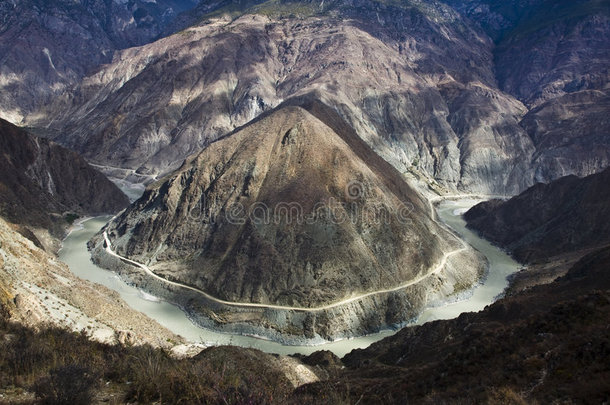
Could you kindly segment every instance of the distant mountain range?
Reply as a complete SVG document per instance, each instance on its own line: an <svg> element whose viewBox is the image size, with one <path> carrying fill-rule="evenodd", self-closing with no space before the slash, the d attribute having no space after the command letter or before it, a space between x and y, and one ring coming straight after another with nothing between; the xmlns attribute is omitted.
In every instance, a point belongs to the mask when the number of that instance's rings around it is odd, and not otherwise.
<svg viewBox="0 0 610 405"><path fill-rule="evenodd" d="M64 30L82 32L69 41L51 33L54 26L42 25L40 36L32 31L58 10L45 8L24 14L23 20L33 21L17 33L10 20L0 40L9 51L3 58L1 79L5 84L3 115L36 128L37 132L74 149L96 164L137 170L142 174L166 174L179 167L183 160L215 140L287 100L307 94L336 109L368 144L400 171L415 173L436 189L512 195L539 181L546 182L568 174L589 175L609 165L608 79L610 7L604 1L504 3L487 1L414 2L334 1L203 2L174 18L162 19L164 3L140 5L154 23L118 22L123 12L113 11L110 24L88 23L91 6L64 10ZM91 56L76 51L89 34L100 40L88 46ZM151 43L163 29L180 32ZM29 43L14 47L15 38L27 38ZM88 28L91 24L101 33L93 36ZM124 10L130 4L111 6ZM117 50L149 42L137 48Z"/></svg>

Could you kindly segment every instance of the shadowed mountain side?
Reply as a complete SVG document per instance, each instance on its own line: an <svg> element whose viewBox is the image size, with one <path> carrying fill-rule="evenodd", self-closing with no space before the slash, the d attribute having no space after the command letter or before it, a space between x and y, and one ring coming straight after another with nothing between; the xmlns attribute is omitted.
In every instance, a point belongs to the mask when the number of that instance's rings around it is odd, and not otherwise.
<svg viewBox="0 0 610 405"><path fill-rule="evenodd" d="M603 172L583 178L568 176L546 184L537 184L519 195L507 201L493 200L482 203L474 207L465 214L468 226L476 230L488 239L509 250L520 262L535 262L562 253L591 248L610 243L610 168Z"/></svg>
<svg viewBox="0 0 610 405"><path fill-rule="evenodd" d="M608 90L601 91L595 90L584 90L560 96L549 101L530 111L521 122L522 127L527 131L536 146L537 151L534 155L533 163L536 181L547 183L554 179L576 173L584 175L595 173L610 165L610 94Z"/></svg>
<svg viewBox="0 0 610 405"><path fill-rule="evenodd" d="M0 209L0 215L8 221L34 229L42 228L48 230L56 238L62 237L68 224L63 215L69 213L79 215L91 215L116 212L129 204L127 197L111 182L103 175L91 167L75 153L45 139L37 138L4 120L0 120ZM40 244L30 232L23 230L27 236Z"/></svg>
<svg viewBox="0 0 610 405"><path fill-rule="evenodd" d="M518 295L502 299L478 313L466 313L453 320L431 322L421 326L405 328L396 334L361 350L355 350L343 358L344 368L328 381L301 387L297 392L296 398L318 398L331 388L363 404L388 403L509 403L513 404L540 403L603 403L610 394L609 386L608 319L610 312L610 250L606 248L583 258L563 277L548 285L538 286Z"/></svg>

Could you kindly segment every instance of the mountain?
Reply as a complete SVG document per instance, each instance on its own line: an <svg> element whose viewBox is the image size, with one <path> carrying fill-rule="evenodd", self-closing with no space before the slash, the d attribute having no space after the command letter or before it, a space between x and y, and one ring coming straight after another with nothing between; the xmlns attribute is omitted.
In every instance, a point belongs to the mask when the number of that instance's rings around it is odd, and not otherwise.
<svg viewBox="0 0 610 405"><path fill-rule="evenodd" d="M535 149L529 136L518 123L527 110L523 104L498 90L494 74L493 43L483 32L470 26L458 13L440 2L407 2L399 4L365 1L352 8L350 1L325 2L320 13L318 3L264 3L233 18L221 11L204 18L200 24L148 45L119 52L112 63L84 79L77 88L64 94L28 121L28 125L42 128L52 139L74 149L96 164L137 170L141 174L165 174L179 167L185 157L206 147L211 142L287 100L308 95L336 109L377 152L402 172L415 171L434 187L489 193L516 193L533 183L533 174L528 166Z"/></svg>
<svg viewBox="0 0 610 405"><path fill-rule="evenodd" d="M607 324L610 308L610 249L605 249L589 255L573 266L565 276L550 284L533 288L516 296L501 299L478 313L465 313L456 319L431 322L421 326L405 328L396 334L361 350L355 350L343 358L334 377L302 387L295 392L295 398L319 398L332 392L347 397L343 402L378 403L508 403L512 404L541 403L603 403L610 394L607 381L610 376L607 365L609 360Z"/></svg>
<svg viewBox="0 0 610 405"><path fill-rule="evenodd" d="M56 240L46 238L44 231L48 231L53 238L61 238L74 216L117 212L128 205L127 197L111 182L103 175L91 167L78 155L46 139L40 139L9 123L0 119L0 188L0 216L10 222L23 226L22 232L40 245L55 244Z"/></svg>
<svg viewBox="0 0 610 405"><path fill-rule="evenodd" d="M609 124L606 118L609 51L607 43L608 23L607 3L597 1L551 4L542 0L504 3L485 0L438 2L394 2L334 0L321 3L305 1L202 2L176 19L170 30L183 30L153 43L118 53L113 62L25 120L30 125L102 166L119 167L145 175L165 175L178 167L184 158L286 100L308 94L335 108L379 154L403 172L413 172L433 189L491 194L516 194L539 181L546 182L570 174L584 176L598 172L610 164ZM552 138L552 142L541 142L541 137Z"/></svg>
<svg viewBox="0 0 610 405"><path fill-rule="evenodd" d="M428 206L393 167L376 155L334 111L317 102L307 107L283 106L230 135L213 143L201 153L188 159L178 171L149 187L143 196L107 226L106 230L115 253L146 265L163 278L194 287L218 299L232 302L282 306L263 312L255 307L246 319L249 308L235 308L214 300L208 306L198 305L211 299L188 291L174 291L172 299L187 306L190 312L213 311L207 316L227 324L250 320L254 327L267 326L273 330L258 332L268 335L277 331L293 338L304 333L309 339L319 335L327 339L377 330L382 326L402 323L416 315L430 296L447 294L467 288L478 279L482 269L474 252L465 249L455 237L431 219ZM100 240L95 256L103 266L115 268L103 250ZM122 263L120 271L141 283L141 277L130 275L138 272ZM364 297L334 305L360 295ZM176 290L167 286L161 290Z"/></svg>
<svg viewBox="0 0 610 405"><path fill-rule="evenodd" d="M489 0L448 0L451 4L490 34L497 44L494 53L497 69L497 77L501 89L515 96L531 108L563 95L584 90L606 90L609 77L607 63L610 52L610 46L605 39L610 25L610 4L603 0L531 0L527 1L511 0L507 1Z"/></svg>
<svg viewBox="0 0 610 405"><path fill-rule="evenodd" d="M529 110L520 123L532 140L536 149L531 164L536 182L549 182L557 178L571 174L586 176L602 170L610 165L610 121L607 117L610 75L608 68L610 60L610 43L606 40L610 32L610 3L603 0L531 0L527 1L467 0L449 0L450 4L486 31L495 41L494 56L496 77L501 90L514 96L526 105Z"/></svg>
<svg viewBox="0 0 610 405"><path fill-rule="evenodd" d="M18 124L30 113L91 73L101 64L111 62L116 50L144 44L156 38L178 14L196 5L196 0L161 0L157 1L135 0L80 0L76 1L64 0L55 1L27 0L1 0L0 8L0 116Z"/></svg>
<svg viewBox="0 0 610 405"><path fill-rule="evenodd" d="M478 204L465 214L468 226L476 230L486 238L509 250L520 262L534 262L563 253L598 247L610 243L610 199L610 168L601 173L582 178L568 176L547 184L537 184L521 194L506 201L492 200Z"/></svg>
<svg viewBox="0 0 610 405"><path fill-rule="evenodd" d="M559 177L575 174L582 176L598 172L610 165L610 119L608 115L610 108L610 93L606 90L584 90L561 96L544 103L530 111L521 122L522 127L527 131L537 149L532 163L535 168L534 178L538 182L543 182L547 183Z"/></svg>

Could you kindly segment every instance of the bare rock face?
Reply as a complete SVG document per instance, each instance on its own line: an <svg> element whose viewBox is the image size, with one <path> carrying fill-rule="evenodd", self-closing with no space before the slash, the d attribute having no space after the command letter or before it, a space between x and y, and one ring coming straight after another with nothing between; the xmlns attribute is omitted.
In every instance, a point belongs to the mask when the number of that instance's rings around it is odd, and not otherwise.
<svg viewBox="0 0 610 405"><path fill-rule="evenodd" d="M519 261L526 262L535 262L562 253L599 247L610 243L610 170L606 168L604 172L581 179L575 176L564 177L548 184L537 184L520 195L506 201L493 200L479 204L464 214L469 226L478 231L486 238L510 250Z"/></svg>
<svg viewBox="0 0 610 405"><path fill-rule="evenodd" d="M532 163L535 173L535 180L539 182L549 182L560 176L575 174L579 176L588 176L610 166L610 118L608 114L610 110L610 94L607 90L603 91L595 90L583 90L558 97L549 101L530 111L524 118L521 123L533 141L537 150Z"/></svg>
<svg viewBox="0 0 610 405"><path fill-rule="evenodd" d="M0 120L0 189L0 215L11 222L29 227L48 229L54 237L61 237L68 223L64 217L66 213L81 215L90 215L116 212L129 204L128 199L118 188L103 175L91 167L78 155L46 139L40 139L5 121ZM30 231L26 237L36 240Z"/></svg>
<svg viewBox="0 0 610 405"><path fill-rule="evenodd" d="M473 25L479 25L497 43L493 51L495 70L499 88L523 102L530 110L521 123L532 139L536 149L531 162L535 181L546 182L571 174L585 176L601 171L609 165L610 142L608 136L610 128L607 120L610 53L610 43L606 40L610 34L610 3L596 0L446 0L461 14L470 18Z"/></svg>
<svg viewBox="0 0 610 405"><path fill-rule="evenodd" d="M517 192L533 182L528 166L534 147L519 122L527 110L520 102L498 90L493 71L492 41L482 32L469 27L456 12L441 3L394 6L365 1L355 4L356 8L344 6L301 18L277 16L245 15L234 20L218 17L146 46L122 51L113 61L28 122L32 125L45 127L54 139L78 151L97 163L134 169L143 174L170 172L181 164L185 157L202 149L211 142L287 100L309 94L337 110L375 150L401 171L413 170L434 179L442 187L480 192L503 193Z"/></svg>
<svg viewBox="0 0 610 405"><path fill-rule="evenodd" d="M115 332L116 339L118 343L123 345L128 346L134 345L137 341L137 338L136 333L130 330L119 330Z"/></svg>
<svg viewBox="0 0 610 405"><path fill-rule="evenodd" d="M225 325L247 322L258 327L268 327L282 333L330 338L370 332L386 325L399 324L415 316L426 300L426 290L436 290L435 283L446 279L444 270L430 277L429 272L442 265L444 254L460 248L461 244L449 233L429 218L429 208L407 184L393 167L375 154L335 112L320 104L310 105L311 113L300 107L282 107L229 136L213 143L201 153L188 159L178 171L148 189L144 195L106 228L113 247L118 254L147 265L164 278L195 287L219 299L240 303L267 304L294 307L295 311L278 308L244 313L248 308L218 310L218 302L206 304L208 300L188 291L176 294L178 302L197 317L203 314ZM383 293L344 306L307 313L297 310L323 307L356 295L392 289L411 282L413 286L389 294ZM472 253L464 252L472 263L462 288L478 279L481 269ZM102 265L108 264L98 250L96 254ZM334 121L327 124L316 117Z"/></svg>
<svg viewBox="0 0 610 405"><path fill-rule="evenodd" d="M111 62L115 50L147 43L157 37L162 31L179 13L193 7L197 2L193 0L123 1L74 1L62 0L58 1L19 0L17 1L0 1L0 117L19 124L25 116L69 87L103 63Z"/></svg>

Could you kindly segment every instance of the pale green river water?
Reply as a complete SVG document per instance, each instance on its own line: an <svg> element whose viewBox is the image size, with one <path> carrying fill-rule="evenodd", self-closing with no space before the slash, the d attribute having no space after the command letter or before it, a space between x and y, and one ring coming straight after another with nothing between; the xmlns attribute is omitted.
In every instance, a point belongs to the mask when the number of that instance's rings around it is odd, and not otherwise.
<svg viewBox="0 0 610 405"><path fill-rule="evenodd" d="M309 354L318 350L329 350L341 357L354 349L367 347L372 343L395 333L393 329L366 336L313 346L286 346L278 343L249 336L225 334L202 328L194 324L180 308L170 303L156 298L124 282L114 273L96 266L92 262L86 245L89 239L102 228L111 217L94 218L84 221L69 234L64 241L59 256L78 277L103 285L118 292L128 305L153 319L173 332L193 342L214 345L228 344L259 349L266 352L282 354L291 354L296 353ZM484 254L490 263L489 273L481 284L460 296L451 298L446 302L427 308L415 323L421 323L438 319L451 319L464 312L478 311L494 301L508 285L506 277L522 267L501 250L482 239L465 227L465 223L460 214L477 202L473 200L443 201L437 208L438 217L461 235L464 240Z"/></svg>

